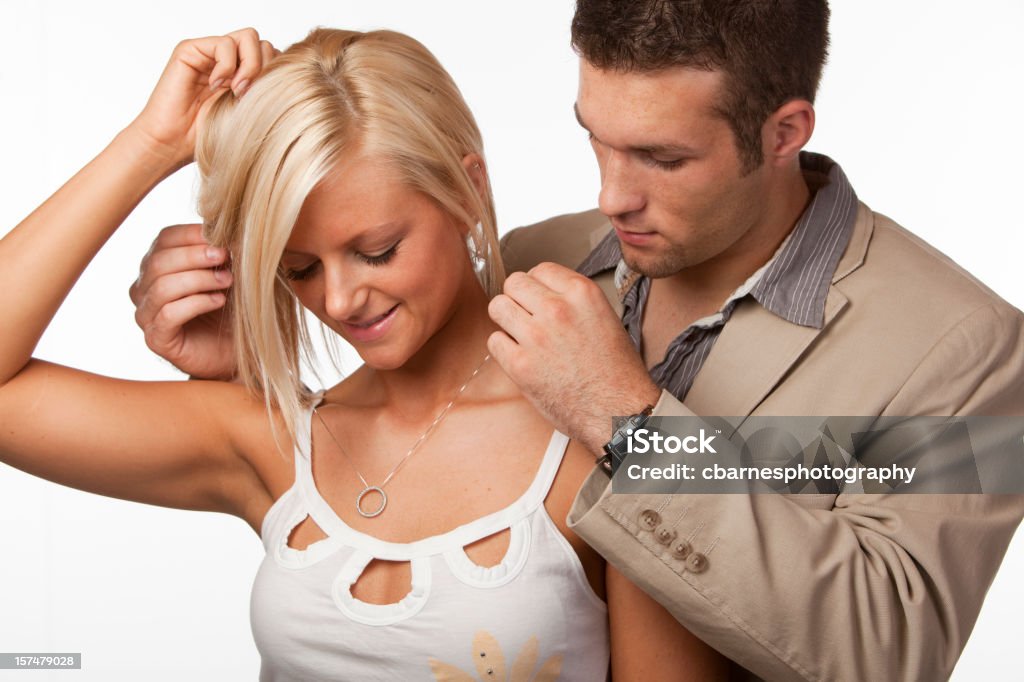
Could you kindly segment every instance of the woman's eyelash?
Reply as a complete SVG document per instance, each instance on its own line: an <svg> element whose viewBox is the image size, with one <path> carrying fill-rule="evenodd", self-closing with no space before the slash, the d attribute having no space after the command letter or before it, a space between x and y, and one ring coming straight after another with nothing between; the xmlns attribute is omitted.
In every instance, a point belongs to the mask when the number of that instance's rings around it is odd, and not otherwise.
<svg viewBox="0 0 1024 682"><path fill-rule="evenodd" d="M376 255L372 255L359 254L359 258L371 266L380 266L389 262L394 256L401 241L399 240L387 250L382 253Z"/></svg>
<svg viewBox="0 0 1024 682"><path fill-rule="evenodd" d="M389 262L394 256L401 241L401 239L384 252L374 255L356 254L360 259L369 265L374 266L380 266ZM320 261L317 261L303 268L295 269L286 268L283 272L284 277L290 281L301 281L310 277L318 266Z"/></svg>
<svg viewBox="0 0 1024 682"><path fill-rule="evenodd" d="M306 279L311 275L319 262L315 262L304 268L298 269L284 269L284 277L290 281L301 281Z"/></svg>

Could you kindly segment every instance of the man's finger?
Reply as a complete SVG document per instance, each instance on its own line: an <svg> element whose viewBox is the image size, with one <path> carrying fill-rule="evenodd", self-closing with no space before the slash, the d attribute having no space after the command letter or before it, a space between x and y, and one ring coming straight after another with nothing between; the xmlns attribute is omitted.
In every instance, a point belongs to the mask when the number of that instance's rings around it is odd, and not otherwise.
<svg viewBox="0 0 1024 682"><path fill-rule="evenodd" d="M552 262L543 262L530 269L527 274L536 281L553 291L561 294L568 293L574 285L587 278L573 270Z"/></svg>
<svg viewBox="0 0 1024 682"><path fill-rule="evenodd" d="M517 272L507 277L503 288L505 295L511 298L529 313L533 314L540 310L542 306L556 296L556 292L530 274Z"/></svg>
<svg viewBox="0 0 1024 682"><path fill-rule="evenodd" d="M513 359L519 349L518 344L507 334L501 331L495 331L488 337L487 346L488 350L491 356L502 368L505 372L515 379L515 375L513 372Z"/></svg>
<svg viewBox="0 0 1024 682"><path fill-rule="evenodd" d="M532 317L517 301L506 295L502 294L493 297L488 306L488 311L493 321L501 327L507 335L516 340L523 340L527 333L528 326L532 321Z"/></svg>

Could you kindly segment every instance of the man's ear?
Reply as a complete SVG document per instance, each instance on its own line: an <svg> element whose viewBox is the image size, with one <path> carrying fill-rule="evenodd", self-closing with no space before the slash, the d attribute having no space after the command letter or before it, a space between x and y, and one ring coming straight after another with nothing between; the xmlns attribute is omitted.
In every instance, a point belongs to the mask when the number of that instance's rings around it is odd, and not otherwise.
<svg viewBox="0 0 1024 682"><path fill-rule="evenodd" d="M815 124L815 114L813 106L809 101L802 99L795 99L787 102L778 108L768 119L762 129L762 137L765 161L773 165L785 165L791 163L810 140Z"/></svg>

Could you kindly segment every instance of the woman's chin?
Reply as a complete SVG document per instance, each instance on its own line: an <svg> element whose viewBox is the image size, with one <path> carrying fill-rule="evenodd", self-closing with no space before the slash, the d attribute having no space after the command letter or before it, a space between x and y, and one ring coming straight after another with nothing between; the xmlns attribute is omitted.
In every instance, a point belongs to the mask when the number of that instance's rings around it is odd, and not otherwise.
<svg viewBox="0 0 1024 682"><path fill-rule="evenodd" d="M356 349L360 357L366 366L375 370L385 371L399 369L409 361L410 355L407 348L389 348L383 347L367 348L365 347L361 348L357 347Z"/></svg>

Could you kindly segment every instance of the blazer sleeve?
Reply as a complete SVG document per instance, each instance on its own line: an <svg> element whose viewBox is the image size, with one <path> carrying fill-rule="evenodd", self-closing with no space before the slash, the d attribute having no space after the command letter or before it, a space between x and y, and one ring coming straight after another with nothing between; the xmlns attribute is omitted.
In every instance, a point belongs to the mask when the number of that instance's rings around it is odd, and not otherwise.
<svg viewBox="0 0 1024 682"><path fill-rule="evenodd" d="M756 675L773 680L941 680L949 677L974 625L984 597L1024 512L1024 496L971 494L783 495L779 494L613 495L605 475L595 470L587 480L570 512L569 525L627 576L652 595L692 632ZM885 415L1023 415L1024 409L1024 338L1019 310L988 306L966 317L936 344L894 396ZM663 392L654 415L695 416L683 403ZM673 531L688 544L658 542Z"/></svg>

